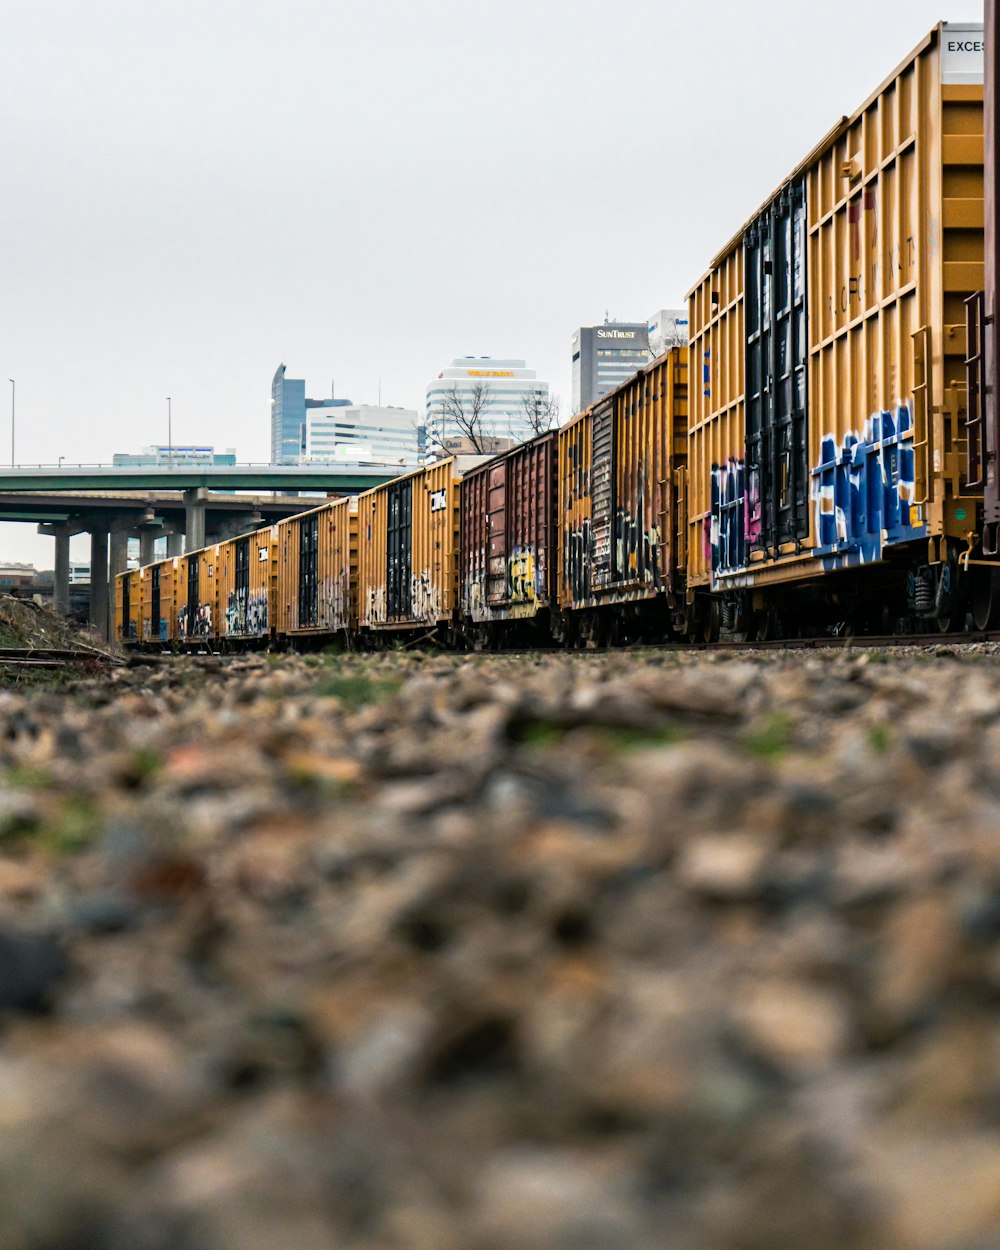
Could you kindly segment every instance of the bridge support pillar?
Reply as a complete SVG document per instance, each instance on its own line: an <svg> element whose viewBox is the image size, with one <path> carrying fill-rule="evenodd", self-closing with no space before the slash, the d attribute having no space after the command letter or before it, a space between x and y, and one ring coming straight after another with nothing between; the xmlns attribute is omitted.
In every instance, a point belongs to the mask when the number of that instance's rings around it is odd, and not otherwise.
<svg viewBox="0 0 1000 1250"><path fill-rule="evenodd" d="M100 637L106 640L109 636L108 562L109 531L94 529L91 533L90 613L90 624Z"/></svg>
<svg viewBox="0 0 1000 1250"><path fill-rule="evenodd" d="M140 564L144 566L153 563L155 559L155 543L158 536L157 530L146 527L139 530L140 555Z"/></svg>
<svg viewBox="0 0 1000 1250"><path fill-rule="evenodd" d="M184 498L186 512L185 523L185 551L189 552L203 548L205 544L205 506L207 499L207 490L201 487L185 491Z"/></svg>
<svg viewBox="0 0 1000 1250"><path fill-rule="evenodd" d="M184 554L184 535L180 533L171 533L167 535L167 558L178 557Z"/></svg>
<svg viewBox="0 0 1000 1250"><path fill-rule="evenodd" d="M71 530L68 525L53 526L55 548L54 571L53 606L55 611L66 616L69 611L70 547Z"/></svg>
<svg viewBox="0 0 1000 1250"><path fill-rule="evenodd" d="M113 641L119 623L117 614L118 602L116 576L127 569L127 550L129 534L127 528L116 526L110 531L110 575L108 585L108 639Z"/></svg>

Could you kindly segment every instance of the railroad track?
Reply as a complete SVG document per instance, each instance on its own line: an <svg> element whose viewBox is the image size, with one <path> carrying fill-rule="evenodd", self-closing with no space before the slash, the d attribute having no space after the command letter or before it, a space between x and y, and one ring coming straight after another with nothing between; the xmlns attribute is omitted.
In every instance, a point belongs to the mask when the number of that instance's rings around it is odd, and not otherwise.
<svg viewBox="0 0 1000 1250"><path fill-rule="evenodd" d="M0 647L0 668L20 667L37 668L58 668L73 665L98 664L105 667L114 667L123 664L124 660L92 648L52 648L38 647L22 648Z"/></svg>
<svg viewBox="0 0 1000 1250"><path fill-rule="evenodd" d="M599 645L569 649L553 645L546 647L512 647L477 651L473 649L447 648L429 638L414 640L405 649L419 649L421 642L436 654L516 656L564 654L579 655L612 652L670 651L680 654L689 653L834 650L841 651L859 651L909 647L950 650L975 644L1000 643L1000 630L968 633L873 636L861 635L828 636L788 639L751 640L729 639L712 643L695 643L684 641L640 641L613 646ZM216 660L237 659L246 655L264 653L260 650L220 652L211 650L183 651L165 650L148 652L132 651L123 659L108 658L109 663L134 667L152 667L185 659ZM0 648L0 668L5 664L4 651ZM309 654L291 649L286 654Z"/></svg>
<svg viewBox="0 0 1000 1250"><path fill-rule="evenodd" d="M976 631L971 633L894 635L884 636L852 635L754 641L750 640L726 640L713 643L676 643L666 644L679 650L711 651L724 650L816 650L821 649L856 650L873 650L904 647L945 648L995 642L1000 642L1000 631Z"/></svg>

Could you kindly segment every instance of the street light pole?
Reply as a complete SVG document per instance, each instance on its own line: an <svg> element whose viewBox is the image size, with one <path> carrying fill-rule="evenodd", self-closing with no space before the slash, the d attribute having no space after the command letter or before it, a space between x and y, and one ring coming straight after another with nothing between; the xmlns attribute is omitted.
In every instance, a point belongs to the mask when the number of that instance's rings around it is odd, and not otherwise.
<svg viewBox="0 0 1000 1250"><path fill-rule="evenodd" d="M15 410L16 388L15 380L11 378L12 393L11 402L11 467L15 468Z"/></svg>
<svg viewBox="0 0 1000 1250"><path fill-rule="evenodd" d="M172 470L172 418L171 397L167 396L168 412L168 469Z"/></svg>

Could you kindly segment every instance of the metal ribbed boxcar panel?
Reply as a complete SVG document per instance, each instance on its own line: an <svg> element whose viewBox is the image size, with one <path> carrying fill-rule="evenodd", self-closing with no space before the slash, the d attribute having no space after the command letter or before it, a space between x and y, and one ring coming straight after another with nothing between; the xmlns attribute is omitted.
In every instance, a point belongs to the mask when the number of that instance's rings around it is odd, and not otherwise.
<svg viewBox="0 0 1000 1250"><path fill-rule="evenodd" d="M886 548L944 534L962 540L977 501L964 493L964 365L960 331L965 297L982 282L982 86L951 82L936 39L892 78L809 172L809 250L812 281L811 384L815 389L810 432L814 543L826 569L866 563L884 556Z"/></svg>
<svg viewBox="0 0 1000 1250"><path fill-rule="evenodd" d="M559 430L558 476L559 558L559 606L565 608L591 602L591 498L590 471L592 410L586 410Z"/></svg>
<svg viewBox="0 0 1000 1250"><path fill-rule="evenodd" d="M614 510L611 584L620 590L633 589L648 594L674 588L678 559L675 539L681 525L677 492L677 475L686 464L687 404L687 353L675 348L614 392L615 451L613 469Z"/></svg>
<svg viewBox="0 0 1000 1250"><path fill-rule="evenodd" d="M136 641L142 639L143 601L143 570L137 569L116 575L116 609L115 636L120 642Z"/></svg>
<svg viewBox="0 0 1000 1250"><path fill-rule="evenodd" d="M218 544L216 551L218 615L217 632L220 637L231 638L260 639L268 636L271 628L270 611L271 567L273 534L271 526Z"/></svg>
<svg viewBox="0 0 1000 1250"><path fill-rule="evenodd" d="M461 486L459 559L460 575L460 608L462 615L476 622L484 622L495 618L488 605L486 586L490 540L488 510L489 483L496 468L504 473L502 456L465 476Z"/></svg>
<svg viewBox="0 0 1000 1250"><path fill-rule="evenodd" d="M559 606L571 609L652 598L679 589L678 572L686 545L675 540L684 523L682 505L686 459L687 407L687 351L674 348L559 431L558 508L562 528L559 558Z"/></svg>
<svg viewBox="0 0 1000 1250"><path fill-rule="evenodd" d="M478 623L529 619L554 602L554 580L557 567L555 510L558 433L551 430L467 473L461 483L461 600L463 614Z"/></svg>
<svg viewBox="0 0 1000 1250"><path fill-rule="evenodd" d="M356 496L333 501L320 510L318 560L318 625L324 631L340 632L355 629L357 622L357 600L356 596L358 505Z"/></svg>
<svg viewBox="0 0 1000 1250"><path fill-rule="evenodd" d="M217 620L216 585L215 573L217 556L217 547L209 547L177 558L174 579L174 628L172 636L181 641L216 637Z"/></svg>
<svg viewBox="0 0 1000 1250"><path fill-rule="evenodd" d="M454 459L429 466L414 482L412 500L412 590L410 604L411 617L414 623L428 626L451 621L457 607L459 499L459 468Z"/></svg>
<svg viewBox="0 0 1000 1250"><path fill-rule="evenodd" d="M984 121L985 159L985 202L984 206L985 250L984 291L975 306L975 319L970 326L969 356L976 375L970 381L978 391L978 407L974 414L975 422L969 433L968 468L970 478L982 484L984 491L982 540L984 552L992 555L1000 552L1000 397L996 387L997 368L1000 357L1000 17L996 0L985 0L986 73Z"/></svg>
<svg viewBox="0 0 1000 1250"><path fill-rule="evenodd" d="M835 128L720 257L689 298L692 364L703 372L692 403L689 478L690 589L713 581L717 589L801 577L881 559L889 547L958 532L975 502L962 495L961 299L982 272L981 88L944 63L936 29L855 115ZM804 187L806 248L798 254L798 203ZM801 374L802 343L808 344L806 372Z"/></svg>
<svg viewBox="0 0 1000 1250"><path fill-rule="evenodd" d="M174 590L175 558L171 558L143 567L142 638L148 641L167 641L174 636L175 619L174 610Z"/></svg>
<svg viewBox="0 0 1000 1250"><path fill-rule="evenodd" d="M333 500L308 513L282 520L275 526L275 630L279 636L318 633L338 633L357 627L357 552L358 500L352 497ZM313 610L303 616L301 591L302 539L304 525L316 541L312 582Z"/></svg>
<svg viewBox="0 0 1000 1250"><path fill-rule="evenodd" d="M362 494L359 498L358 574L359 616L361 627L374 629L427 627L451 621L458 603L458 531L459 465L453 457Z"/></svg>
<svg viewBox="0 0 1000 1250"><path fill-rule="evenodd" d="M709 585L712 576L714 547L712 494L743 475L740 467L744 457L743 390L745 332L743 310L743 248L734 246L689 296L691 386L688 449L688 559L688 588Z"/></svg>
<svg viewBox="0 0 1000 1250"><path fill-rule="evenodd" d="M592 409L590 434L591 446L591 585L595 592L607 588L613 580L611 555L612 543L612 516L614 508L613 451L615 440L615 408L613 398L608 396L596 403Z"/></svg>

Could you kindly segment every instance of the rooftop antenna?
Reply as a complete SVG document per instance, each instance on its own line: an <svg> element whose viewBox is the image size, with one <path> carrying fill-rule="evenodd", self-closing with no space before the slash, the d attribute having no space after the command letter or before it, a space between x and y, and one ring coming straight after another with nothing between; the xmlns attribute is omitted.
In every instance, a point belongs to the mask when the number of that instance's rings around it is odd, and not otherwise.
<svg viewBox="0 0 1000 1250"><path fill-rule="evenodd" d="M378 405L381 409L382 404L381 385L381 377L379 374L378 381Z"/></svg>

